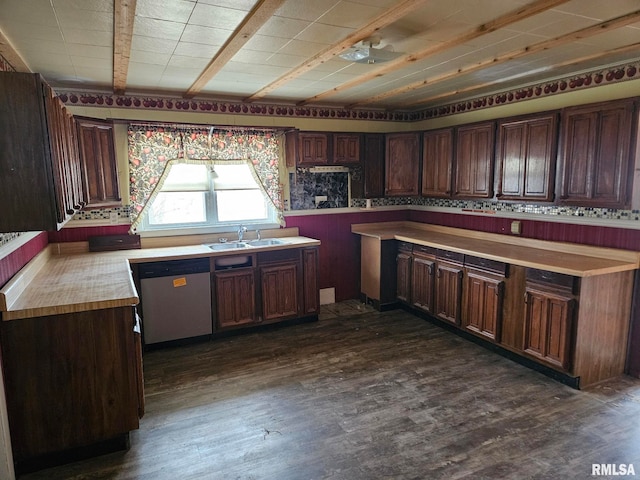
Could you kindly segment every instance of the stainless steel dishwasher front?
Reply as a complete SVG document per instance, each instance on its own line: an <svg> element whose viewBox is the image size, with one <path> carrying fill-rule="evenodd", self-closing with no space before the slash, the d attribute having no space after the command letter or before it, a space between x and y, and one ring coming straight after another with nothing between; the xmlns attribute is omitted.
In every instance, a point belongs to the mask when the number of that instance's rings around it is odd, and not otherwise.
<svg viewBox="0 0 640 480"><path fill-rule="evenodd" d="M143 263L138 266L142 293L142 320L144 341L147 345L208 335L212 335L211 284L210 286L209 258L190 259Z"/></svg>

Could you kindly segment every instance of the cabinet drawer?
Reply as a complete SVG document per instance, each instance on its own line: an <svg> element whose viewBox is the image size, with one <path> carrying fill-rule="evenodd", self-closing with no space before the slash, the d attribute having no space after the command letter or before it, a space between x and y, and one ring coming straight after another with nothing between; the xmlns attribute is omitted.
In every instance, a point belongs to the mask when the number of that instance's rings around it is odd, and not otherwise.
<svg viewBox="0 0 640 480"><path fill-rule="evenodd" d="M438 250L432 247L419 245L414 245L413 249L413 253L416 254L421 254L431 256L436 256Z"/></svg>
<svg viewBox="0 0 640 480"><path fill-rule="evenodd" d="M490 272L496 273L507 277L508 268L508 264L498 261L467 255L465 255L465 265L470 266Z"/></svg>
<svg viewBox="0 0 640 480"><path fill-rule="evenodd" d="M573 276L542 270L530 268L526 268L526 279L527 283L534 283L542 285L548 285L558 289L573 293L577 292L578 283L578 279Z"/></svg>
<svg viewBox="0 0 640 480"><path fill-rule="evenodd" d="M402 241L398 241L398 251L409 252L410 254L413 250L414 246L412 243Z"/></svg>
<svg viewBox="0 0 640 480"><path fill-rule="evenodd" d="M462 264L464 263L464 254L440 249L436 249L436 256L439 258L446 259L450 261Z"/></svg>

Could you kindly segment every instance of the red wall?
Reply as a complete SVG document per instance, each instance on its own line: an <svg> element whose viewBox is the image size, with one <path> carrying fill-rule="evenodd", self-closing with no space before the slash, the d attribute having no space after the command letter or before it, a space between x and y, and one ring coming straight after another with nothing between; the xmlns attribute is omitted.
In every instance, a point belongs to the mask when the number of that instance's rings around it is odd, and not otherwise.
<svg viewBox="0 0 640 480"><path fill-rule="evenodd" d="M63 229L59 231L52 231L48 232L49 243L77 242L87 241L90 236L118 235L127 234L131 225L124 224L122 225L115 225L71 228Z"/></svg>
<svg viewBox="0 0 640 480"><path fill-rule="evenodd" d="M360 236L351 233L351 224L408 220L408 210L392 211L374 211L369 212L363 211L355 213L300 216L292 216L286 217L286 227L298 227L300 235L318 239L322 242L319 251L320 263L320 288L335 287L336 301L358 298L360 293Z"/></svg>
<svg viewBox="0 0 640 480"><path fill-rule="evenodd" d="M0 287L7 283L16 273L34 257L48 245L47 236L46 232L43 232L19 248L0 260Z"/></svg>

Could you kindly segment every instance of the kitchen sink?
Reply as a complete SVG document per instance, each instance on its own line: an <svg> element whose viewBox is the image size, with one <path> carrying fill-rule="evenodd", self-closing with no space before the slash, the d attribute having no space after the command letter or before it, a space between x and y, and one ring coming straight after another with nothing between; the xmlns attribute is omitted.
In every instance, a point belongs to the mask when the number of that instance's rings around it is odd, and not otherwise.
<svg viewBox="0 0 640 480"><path fill-rule="evenodd" d="M248 242L249 246L255 246L253 247L263 246L282 245L287 243L287 242L280 239L272 238L270 239L251 240Z"/></svg>
<svg viewBox="0 0 640 480"><path fill-rule="evenodd" d="M221 243L207 244L206 246L212 250L217 251L222 251L240 249L246 248L249 246L247 243L237 242L232 242L228 243Z"/></svg>

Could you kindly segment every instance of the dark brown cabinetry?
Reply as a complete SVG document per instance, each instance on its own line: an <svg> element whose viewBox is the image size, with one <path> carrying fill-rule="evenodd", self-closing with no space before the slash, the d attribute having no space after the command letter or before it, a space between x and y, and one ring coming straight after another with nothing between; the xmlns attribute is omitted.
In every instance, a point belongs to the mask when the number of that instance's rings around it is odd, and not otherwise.
<svg viewBox="0 0 640 480"><path fill-rule="evenodd" d="M361 136L360 134L338 133L333 133L333 154L332 163L340 165L347 165L360 163L360 152Z"/></svg>
<svg viewBox="0 0 640 480"><path fill-rule="evenodd" d="M436 316L441 319L459 326L461 317L461 307L463 280L463 265L455 262L442 261L438 260L436 271L435 287L436 295Z"/></svg>
<svg viewBox="0 0 640 480"><path fill-rule="evenodd" d="M386 137L385 172L385 195L390 196L415 196L419 194L420 174L420 137L418 133L403 133L401 134L388 134Z"/></svg>
<svg viewBox="0 0 640 480"><path fill-rule="evenodd" d="M327 133L304 132L299 132L298 137L298 146L299 150L298 155L298 165L302 166L325 165L329 162L329 137Z"/></svg>
<svg viewBox="0 0 640 480"><path fill-rule="evenodd" d="M525 292L524 336L523 345L524 352L555 367L570 371L571 365L571 340L573 336L573 321L576 299L573 293L577 279L569 276L531 269L527 269Z"/></svg>
<svg viewBox="0 0 640 480"><path fill-rule="evenodd" d="M493 176L495 124L490 122L459 127L456 130L456 145L455 160L456 170L454 196L464 198L493 198Z"/></svg>
<svg viewBox="0 0 640 480"><path fill-rule="evenodd" d="M364 152L362 164L363 168L364 184L364 198L376 198L383 197L385 192L384 170L385 164L385 136L382 134L364 134Z"/></svg>
<svg viewBox="0 0 640 480"><path fill-rule="evenodd" d="M13 454L19 470L21 463L41 456L121 438L123 448L128 432L139 427L139 412L144 411L140 358L136 351L135 316L133 307L119 307L108 309L14 320L1 322L2 357Z"/></svg>
<svg viewBox="0 0 640 480"><path fill-rule="evenodd" d="M116 159L114 148L113 123L104 121L80 117L76 117L78 133L84 195L86 203L85 208L98 208L121 206Z"/></svg>
<svg viewBox="0 0 640 480"><path fill-rule="evenodd" d="M447 129L425 132L423 136L422 177L422 187L421 192L422 196L431 197L450 197L452 192L452 183L453 151L454 147L453 140L453 129L447 127Z"/></svg>
<svg viewBox="0 0 640 480"><path fill-rule="evenodd" d="M0 72L0 103L3 107L0 113L0 149L3 153L0 162L0 176L2 183L0 198L3 213L0 217L0 232L51 230L57 230L84 205L74 120L47 84L37 74Z"/></svg>
<svg viewBox="0 0 640 480"><path fill-rule="evenodd" d="M498 183L496 195L498 199L511 200L552 201L554 192L555 166L557 139L557 113L543 114L521 118L501 120L498 125L498 134L496 162L498 170Z"/></svg>
<svg viewBox="0 0 640 480"><path fill-rule="evenodd" d="M632 129L634 106L632 101L623 101L569 108L562 112L561 131L561 146L559 158L560 172L558 186L560 203L575 205L621 208L628 206L632 181L631 162Z"/></svg>
<svg viewBox="0 0 640 480"><path fill-rule="evenodd" d="M297 317L299 312L298 273L299 268L298 263L289 263L280 265L264 266L260 268L262 300L262 314L264 322Z"/></svg>
<svg viewBox="0 0 640 480"><path fill-rule="evenodd" d="M428 313L434 314L435 298L435 272L436 266L435 257L416 251L413 256L411 278L411 304L415 307Z"/></svg>
<svg viewBox="0 0 640 480"><path fill-rule="evenodd" d="M396 268L396 295L398 300L409 304L411 300L411 284L412 246L409 244L401 244L398 249L396 260L397 267Z"/></svg>
<svg viewBox="0 0 640 480"><path fill-rule="evenodd" d="M256 293L255 288L255 270L249 267L216 272L214 274L216 324L219 330L239 327L255 323L257 319L255 304Z"/></svg>
<svg viewBox="0 0 640 480"><path fill-rule="evenodd" d="M504 277L488 273L478 269L468 268L466 276L463 326L468 330L494 341L499 340L504 294Z"/></svg>
<svg viewBox="0 0 640 480"><path fill-rule="evenodd" d="M304 301L303 310L303 315L310 315L319 313L320 309L319 291L318 278L319 274L318 255L318 247L302 249L303 284Z"/></svg>

